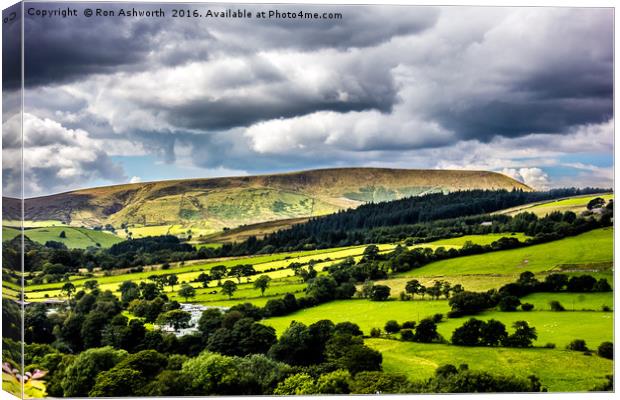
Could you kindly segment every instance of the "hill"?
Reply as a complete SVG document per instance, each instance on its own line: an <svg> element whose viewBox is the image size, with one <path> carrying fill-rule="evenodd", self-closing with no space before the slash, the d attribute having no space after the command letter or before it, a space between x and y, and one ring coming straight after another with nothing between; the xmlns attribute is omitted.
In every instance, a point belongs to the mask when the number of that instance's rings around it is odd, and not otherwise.
<svg viewBox="0 0 620 400"><path fill-rule="evenodd" d="M118 229L127 225L135 227L180 225L197 233L206 234L246 224L254 224L268 221L324 215L370 202L394 200L419 194L475 189L515 189L531 190L528 186L499 173L483 171L421 170L365 168L342 168L317 170L270 175L165 181L92 188L25 200L25 219L29 221L53 220L74 226L96 227L109 224ZM19 208L15 199L5 199L5 219L9 219Z"/></svg>
<svg viewBox="0 0 620 400"><path fill-rule="evenodd" d="M613 193L608 193L609 194L584 195L539 202L524 205L511 208L497 212L499 214L504 214L513 216L522 212L530 212L542 217L550 213L558 211L560 212L571 211L579 214L587 210L587 205L592 199L601 198L607 202L614 199Z"/></svg>
<svg viewBox="0 0 620 400"><path fill-rule="evenodd" d="M24 234L33 241L44 244L48 241L56 241L64 244L69 248L81 248L96 247L107 248L122 241L122 239L109 232L97 231L83 228L65 227L44 227L40 228L25 229ZM20 233L18 229L7 227L2 227L2 239L5 241L12 239ZM65 232L64 237L61 237L61 232Z"/></svg>

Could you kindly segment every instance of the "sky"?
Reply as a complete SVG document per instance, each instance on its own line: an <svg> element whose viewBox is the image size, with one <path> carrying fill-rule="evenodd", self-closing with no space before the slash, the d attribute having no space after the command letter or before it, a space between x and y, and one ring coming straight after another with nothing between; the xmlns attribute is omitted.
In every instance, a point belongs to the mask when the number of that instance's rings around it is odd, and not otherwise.
<svg viewBox="0 0 620 400"><path fill-rule="evenodd" d="M342 20L179 19L170 17L172 5L164 7L167 18L85 18L83 8L160 8L141 3L92 5L69 3L81 16L72 18L25 17L24 145L25 195L30 197L95 186L166 179L260 174L319 168L354 166L491 170L504 173L538 189L575 186L613 187L613 10L602 8L547 8L368 6L242 6L250 12L261 10L342 12ZM3 172L5 194L11 191L18 175L19 117L6 111L3 118L5 166ZM4 103L7 108L19 99L19 73L4 66ZM194 5L199 12L226 10L227 6ZM63 3L29 5L39 10L63 8Z"/></svg>

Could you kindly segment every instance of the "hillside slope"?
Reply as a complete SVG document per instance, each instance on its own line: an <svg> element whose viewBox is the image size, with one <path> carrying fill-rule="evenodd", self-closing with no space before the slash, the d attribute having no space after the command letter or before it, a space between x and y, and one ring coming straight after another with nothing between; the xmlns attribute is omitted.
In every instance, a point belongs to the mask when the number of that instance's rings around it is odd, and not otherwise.
<svg viewBox="0 0 620 400"><path fill-rule="evenodd" d="M53 220L76 226L92 227L110 224L117 228L124 224L135 226L153 226L178 225L216 231L241 225L292 218L308 217L328 214L343 209L356 207L367 202L392 200L434 192L447 192L472 189L520 189L530 191L530 187L499 173L483 171L422 170L364 168L342 168L317 170L270 175L165 181L122 185L87 189L25 200L25 218L30 221ZM11 205L11 199L5 199L5 212L18 208Z"/></svg>

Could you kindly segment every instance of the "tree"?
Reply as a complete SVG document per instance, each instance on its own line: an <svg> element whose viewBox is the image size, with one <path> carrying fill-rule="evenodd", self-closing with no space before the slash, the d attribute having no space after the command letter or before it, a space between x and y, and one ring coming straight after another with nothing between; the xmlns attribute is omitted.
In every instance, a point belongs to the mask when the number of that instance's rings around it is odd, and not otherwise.
<svg viewBox="0 0 620 400"><path fill-rule="evenodd" d="M236 265L232 267L231 267L228 274L230 276L236 277L238 281L239 285L241 282L241 278L243 275L243 265Z"/></svg>
<svg viewBox="0 0 620 400"><path fill-rule="evenodd" d="M299 373L289 377L279 384L274 391L274 395L301 395L316 394L318 393L318 389L315 384L314 379L309 375L305 373Z"/></svg>
<svg viewBox="0 0 620 400"><path fill-rule="evenodd" d="M608 279L602 278L600 279L599 279L595 285L594 285L592 290L596 292L608 292L612 291L612 289L610 285L607 280Z"/></svg>
<svg viewBox="0 0 620 400"><path fill-rule="evenodd" d="M406 283L405 291L413 296L419 293L419 291L422 286L419 281L414 279L415 280L411 280Z"/></svg>
<svg viewBox="0 0 620 400"><path fill-rule="evenodd" d="M432 298L438 299L442 292L443 283L440 281L435 280L433 286L429 287L426 291Z"/></svg>
<svg viewBox="0 0 620 400"><path fill-rule="evenodd" d="M319 377L316 384L318 393L323 394L346 394L350 393L350 388L351 374L347 371L341 369L324 374Z"/></svg>
<svg viewBox="0 0 620 400"><path fill-rule="evenodd" d="M499 321L492 319L486 322L481 328L480 333L480 344L486 346L497 346L503 344L507 337L508 336L505 325Z"/></svg>
<svg viewBox="0 0 620 400"><path fill-rule="evenodd" d="M384 327L384 329L386 332L387 333L394 333L398 332L401 328L397 321L393 320L388 320L390 321L387 321Z"/></svg>
<svg viewBox="0 0 620 400"><path fill-rule="evenodd" d="M574 339L567 347L568 350L579 351L583 352L588 351L588 349L585 340L581 339Z"/></svg>
<svg viewBox="0 0 620 400"><path fill-rule="evenodd" d="M203 287L203 288L207 288L211 280L211 276L210 275L205 273L201 273L196 279L196 282L201 282Z"/></svg>
<svg viewBox="0 0 620 400"><path fill-rule="evenodd" d="M234 293L237 289L237 285L234 281L228 280L226 280L222 285L222 287L221 292L225 294L230 298L228 299L232 298L232 297Z"/></svg>
<svg viewBox="0 0 620 400"><path fill-rule="evenodd" d="M446 299L449 299L452 288L450 283L446 281L447 282L443 282L442 290L441 290Z"/></svg>
<svg viewBox="0 0 620 400"><path fill-rule="evenodd" d="M410 329L404 329L400 331L401 336L401 340L406 341L415 341L415 336L414 332Z"/></svg>
<svg viewBox="0 0 620 400"><path fill-rule="evenodd" d="M588 210L592 210L596 208L600 208L604 206L605 205L605 201L604 199L600 197L596 197L588 202L587 207Z"/></svg>
<svg viewBox="0 0 620 400"><path fill-rule="evenodd" d="M231 329L221 328L216 330L209 338L207 342L207 348L211 351L226 355L235 356L244 356L250 354L265 354L277 340L274 328L257 323L252 318L242 318L237 321Z"/></svg>
<svg viewBox="0 0 620 400"><path fill-rule="evenodd" d="M66 368L61 384L64 397L86 397L94 383L97 375L101 372L109 370L128 354L123 350L116 350L110 347L97 348L89 349L79 354L70 365Z"/></svg>
<svg viewBox="0 0 620 400"><path fill-rule="evenodd" d="M427 318L422 320L417 324L415 332L415 340L418 342L430 343L431 342L439 339L440 337L437 331L437 326L435 322Z"/></svg>
<svg viewBox="0 0 620 400"><path fill-rule="evenodd" d="M507 312L516 311L518 307L521 303L518 297L514 296L505 296L500 299L499 303L499 307L501 311Z"/></svg>
<svg viewBox="0 0 620 400"><path fill-rule="evenodd" d="M139 286L141 297L146 300L153 300L158 297L162 294L162 290L159 284L155 283L149 283L141 282Z"/></svg>
<svg viewBox="0 0 620 400"><path fill-rule="evenodd" d="M363 371L356 374L350 385L351 393L362 394L382 394L390 393L394 394L401 393L410 393L408 381L404 375L394 374L390 374L378 371Z"/></svg>
<svg viewBox="0 0 620 400"><path fill-rule="evenodd" d="M146 383L140 372L129 368L118 369L114 369L100 373L97 378L95 383L88 395L90 397L128 397L136 395L136 390Z"/></svg>
<svg viewBox="0 0 620 400"><path fill-rule="evenodd" d="M599 345L598 350L597 352L599 356L608 359L613 360L614 356L613 345L613 343L609 342L604 342Z"/></svg>
<svg viewBox="0 0 620 400"><path fill-rule="evenodd" d="M517 321L513 323L513 328L515 328L515 332L507 337L504 344L508 347L531 347L533 341L537 339L537 335L535 327L530 327L526 321Z"/></svg>
<svg viewBox="0 0 620 400"><path fill-rule="evenodd" d="M449 304L452 309L452 315L469 315L478 313L494 306L488 294L475 292L464 291L453 295L449 300Z"/></svg>
<svg viewBox="0 0 620 400"><path fill-rule="evenodd" d="M374 285L371 292L370 299L373 301L384 301L388 299L390 295L390 287L389 287L385 285Z"/></svg>
<svg viewBox="0 0 620 400"><path fill-rule="evenodd" d="M528 377L527 379L513 376L493 375L486 372L472 371L467 368L457 369L452 365L439 367L436 372L435 376L423 384L421 391L425 393L485 393L508 392L541 392L540 380L533 375Z"/></svg>
<svg viewBox="0 0 620 400"><path fill-rule="evenodd" d="M221 281L222 277L226 275L227 270L226 266L222 265L218 265L211 268L210 273L213 279L216 280Z"/></svg>
<svg viewBox="0 0 620 400"><path fill-rule="evenodd" d="M373 280L367 279L364 282L360 293L362 298L370 298L374 284Z"/></svg>
<svg viewBox="0 0 620 400"><path fill-rule="evenodd" d="M187 303L189 298L194 298L196 295L196 289L190 285L188 284L183 284L178 292L179 296L183 297Z"/></svg>
<svg viewBox="0 0 620 400"><path fill-rule="evenodd" d="M567 291L572 292L587 292L592 291L593 287L597 282L595 278L589 275L583 275L579 276L575 276L571 277L567 284Z"/></svg>
<svg viewBox="0 0 620 400"><path fill-rule="evenodd" d="M83 285L85 289L92 291L98 288L99 285L97 281L95 280L87 280L89 281L85 281Z"/></svg>
<svg viewBox="0 0 620 400"><path fill-rule="evenodd" d="M125 281L119 286L119 290L121 294L121 301L125 304L129 304L132 300L140 298L140 291L139 286L135 283L131 281Z"/></svg>
<svg viewBox="0 0 620 400"><path fill-rule="evenodd" d="M94 310L93 309L85 318L80 331L80 335L83 341L84 347L88 349L89 348L99 347L101 344L101 337L103 328L109 321L109 316L103 312Z"/></svg>
<svg viewBox="0 0 620 400"><path fill-rule="evenodd" d="M158 316L156 323L160 325L170 325L176 330L189 327L189 323L191 319L191 314L183 310L175 309L163 313Z"/></svg>
<svg viewBox="0 0 620 400"><path fill-rule="evenodd" d="M480 344L481 331L483 326L485 325L484 321L479 320L472 318L467 321L460 327L454 330L451 340L453 344L457 345L466 346L476 346Z"/></svg>
<svg viewBox="0 0 620 400"><path fill-rule="evenodd" d="M348 334L354 336L363 336L363 333L360 328L357 324L346 321L336 324L334 327L334 334Z"/></svg>
<svg viewBox="0 0 620 400"><path fill-rule="evenodd" d="M294 320L287 329L283 333L277 343L274 344L269 351L269 356L277 360L290 365L310 365L322 359L323 354L317 354L315 347L315 341L307 326Z"/></svg>
<svg viewBox="0 0 620 400"><path fill-rule="evenodd" d="M177 275L173 274L167 277L167 283L171 288L172 291L174 291L174 287L178 282L179 280Z"/></svg>
<svg viewBox="0 0 620 400"><path fill-rule="evenodd" d="M68 282L64 284L61 289L61 293L65 295L70 299L72 295L72 294L76 292L76 288L74 284L70 282Z"/></svg>
<svg viewBox="0 0 620 400"><path fill-rule="evenodd" d="M239 360L235 358L205 351L196 357L190 359L184 363L181 371L183 375L190 376L192 384L190 392L197 395L210 395L215 394L222 395L234 393L234 388L239 384Z"/></svg>
<svg viewBox="0 0 620 400"><path fill-rule="evenodd" d="M215 307L204 310L198 322L198 328L201 333L207 338L222 326L223 317L221 311Z"/></svg>
<svg viewBox="0 0 620 400"><path fill-rule="evenodd" d="M560 302L556 300L553 300L549 302L550 308L553 311L559 312L560 311L565 311L565 309Z"/></svg>
<svg viewBox="0 0 620 400"><path fill-rule="evenodd" d="M363 260L366 261L373 261L377 259L379 255L379 247L375 245L370 245L365 248L365 249L363 253Z"/></svg>
<svg viewBox="0 0 620 400"><path fill-rule="evenodd" d="M327 301L334 300L336 293L336 289L338 285L336 281L333 277L329 276L318 276L309 281L306 290L306 294L310 297L314 298L321 303Z"/></svg>
<svg viewBox="0 0 620 400"><path fill-rule="evenodd" d="M259 289L260 289L261 293L261 296L263 296L266 289L269 287L271 279L268 275L262 275L256 279L253 284L254 288Z"/></svg>
<svg viewBox="0 0 620 400"><path fill-rule="evenodd" d="M60 232L59 237L63 239L66 239L67 235L66 237L66 233L64 230Z"/></svg>
<svg viewBox="0 0 620 400"><path fill-rule="evenodd" d="M562 290L566 286L568 282L568 275L555 273L549 275L545 277L544 284L547 290L553 292L558 292Z"/></svg>
<svg viewBox="0 0 620 400"><path fill-rule="evenodd" d="M326 343L325 350L326 361L334 365L338 368L346 369L354 375L361 371L374 371L381 370L382 357L381 353L364 345L362 337L345 334L336 334Z"/></svg>

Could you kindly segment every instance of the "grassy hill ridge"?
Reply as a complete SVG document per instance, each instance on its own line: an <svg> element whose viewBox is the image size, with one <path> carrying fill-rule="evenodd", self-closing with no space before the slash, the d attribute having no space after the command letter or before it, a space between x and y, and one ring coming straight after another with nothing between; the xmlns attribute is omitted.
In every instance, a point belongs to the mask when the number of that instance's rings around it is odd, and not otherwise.
<svg viewBox="0 0 620 400"><path fill-rule="evenodd" d="M483 171L419 170L368 168L339 168L268 175L179 180L139 183L86 189L25 200L25 218L31 221L52 220L76 226L92 227L110 224L117 228L124 224L139 226L153 226L178 225L206 233L243 225L283 219L309 217L328 214L347 208L356 207L366 202L393 200L426 193L476 189L516 189L531 190L528 186L499 173ZM11 219L11 210L18 210L19 201L5 198L5 219Z"/></svg>

